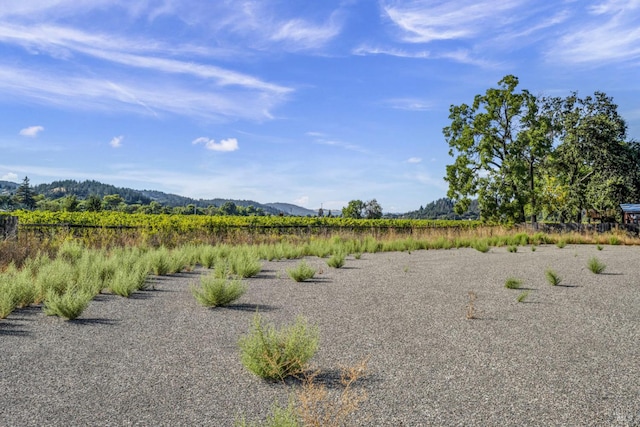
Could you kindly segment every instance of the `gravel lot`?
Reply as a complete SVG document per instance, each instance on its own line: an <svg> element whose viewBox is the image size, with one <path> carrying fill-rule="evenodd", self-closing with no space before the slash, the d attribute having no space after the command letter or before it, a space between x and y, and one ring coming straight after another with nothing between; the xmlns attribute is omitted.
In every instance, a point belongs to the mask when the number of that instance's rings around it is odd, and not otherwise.
<svg viewBox="0 0 640 427"><path fill-rule="evenodd" d="M389 426L528 426L640 426L640 247L607 246L601 251L590 245L559 248L549 245L510 253L504 248L493 248L487 254L470 249L364 254L360 260L349 257L344 268L331 270L321 258L306 260L321 271L312 282L296 283L285 272L300 261L265 262L259 276L248 280L249 291L231 308L206 309L197 304L188 287L198 282L199 272L150 279L156 289L137 293L129 299L100 294L78 320L69 322L44 315L39 307L21 310L0 322L0 426L231 426L241 413L250 421L264 420L275 401L286 402L292 385L263 382L241 366L237 341L248 329L257 308L267 321L280 325L291 323L301 313L320 328L321 342L313 363L330 380L343 367L370 356L368 374L359 384L369 396L352 421L354 425ZM515 300L522 291L503 287L508 277L521 278L530 296L521 304ZM604 274L594 276L585 265L593 255L608 265ZM465 318L469 291L476 292L477 319ZM544 270L552 267L564 280L560 286L552 287L545 280Z"/></svg>

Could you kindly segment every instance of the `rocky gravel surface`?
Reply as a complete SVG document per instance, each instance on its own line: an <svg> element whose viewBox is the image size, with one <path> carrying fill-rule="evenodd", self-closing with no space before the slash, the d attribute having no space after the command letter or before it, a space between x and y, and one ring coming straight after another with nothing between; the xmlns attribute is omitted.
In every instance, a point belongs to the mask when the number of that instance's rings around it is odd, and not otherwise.
<svg viewBox="0 0 640 427"><path fill-rule="evenodd" d="M150 279L154 289L137 293L129 298L100 294L77 321L45 316L39 307L20 310L0 322L0 426L232 426L241 415L251 422L265 419L275 401L285 404L295 384L267 383L252 375L240 363L237 339L247 332L256 311L277 326L292 323L299 314L320 327L320 349L312 361L331 390L339 391L335 379L341 366L352 365L368 356L368 375L355 386L369 395L349 425L379 426L640 426L640 247L607 246L601 251L590 245L564 247L545 245L536 248L522 247L515 254L498 247L485 254L472 249L363 254L361 259L348 258L344 268L330 269L324 259L308 258L307 262L320 270L313 280L296 284L285 272L300 261L264 262L261 274L247 280L248 291L233 307L210 309L199 306L189 291L203 271ZM587 270L587 260L595 255L608 266L604 274L596 275ZM549 286L543 272L551 267L564 279L560 286ZM468 292L475 292L475 319L467 319ZM522 290L505 289L504 282L511 276L522 280ZM523 303L515 300L524 291L530 292Z"/></svg>

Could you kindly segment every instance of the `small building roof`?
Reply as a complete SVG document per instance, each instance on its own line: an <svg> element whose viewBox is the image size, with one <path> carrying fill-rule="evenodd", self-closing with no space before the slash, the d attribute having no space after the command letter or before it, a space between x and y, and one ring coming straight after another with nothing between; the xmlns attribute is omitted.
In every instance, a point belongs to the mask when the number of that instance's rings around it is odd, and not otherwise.
<svg viewBox="0 0 640 427"><path fill-rule="evenodd" d="M624 213L640 213L640 204L620 204L620 206Z"/></svg>

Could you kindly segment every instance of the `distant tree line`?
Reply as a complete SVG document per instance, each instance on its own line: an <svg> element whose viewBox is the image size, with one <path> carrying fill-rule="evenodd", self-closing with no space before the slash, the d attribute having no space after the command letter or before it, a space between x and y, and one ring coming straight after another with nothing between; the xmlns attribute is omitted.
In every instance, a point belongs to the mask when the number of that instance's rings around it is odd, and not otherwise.
<svg viewBox="0 0 640 427"><path fill-rule="evenodd" d="M640 201L640 143L627 139L627 127L612 98L601 92L582 98L575 92L566 97L536 97L526 90L517 91L518 78L508 74L498 84L498 88L488 89L485 94L476 95L472 104L453 105L450 109L450 125L442 129L455 162L447 166L445 179L449 185L447 196L455 202L455 210L459 215L468 210L473 199L477 198L481 219L503 222L524 222L527 217L533 222L540 220L581 222L585 213L593 212L600 217L618 214L620 203L632 203Z"/></svg>
<svg viewBox="0 0 640 427"><path fill-rule="evenodd" d="M213 205L202 207L191 204L183 206L167 206L153 200L136 198L134 202L127 201L126 196L135 194L133 190L124 192L123 197L121 189L92 181L87 181L83 184L80 194L91 189L102 188L95 183L118 190L121 193L100 195L91 193L84 197L75 194L59 195L68 191L55 191L55 188L65 188L58 185L53 187L49 184L44 184L34 187L30 186L29 178L25 177L22 183L18 186L13 194L0 194L0 209L7 210L19 209L75 212L84 211L94 212L105 211L118 211L128 213L170 214L227 215L249 216L253 215L260 216L265 215L265 210L251 205L242 206L230 201L226 201L219 206ZM53 191L54 197L47 197L35 189L44 188L50 195ZM77 183L74 181L60 181L66 183ZM148 202L144 205L142 201Z"/></svg>

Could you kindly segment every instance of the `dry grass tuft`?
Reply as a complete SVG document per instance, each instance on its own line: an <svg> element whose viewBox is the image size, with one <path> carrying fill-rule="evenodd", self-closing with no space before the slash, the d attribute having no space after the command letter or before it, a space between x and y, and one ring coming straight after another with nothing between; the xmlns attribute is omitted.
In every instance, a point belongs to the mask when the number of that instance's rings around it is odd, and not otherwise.
<svg viewBox="0 0 640 427"><path fill-rule="evenodd" d="M323 427L335 427L347 425L350 417L357 411L361 403L367 399L367 393L363 390L352 387L358 380L366 376L368 357L352 366L341 368L340 386L341 390L337 396L329 391L326 385L316 379L321 371L316 371L305 376L302 386L296 393L298 404L298 414L304 426Z"/></svg>

